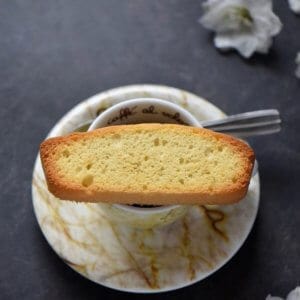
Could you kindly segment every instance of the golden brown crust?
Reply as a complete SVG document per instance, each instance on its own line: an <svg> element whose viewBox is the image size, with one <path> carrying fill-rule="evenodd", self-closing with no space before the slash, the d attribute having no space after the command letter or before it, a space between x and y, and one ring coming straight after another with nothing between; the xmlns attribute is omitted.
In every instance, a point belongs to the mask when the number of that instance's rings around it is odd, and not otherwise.
<svg viewBox="0 0 300 300"><path fill-rule="evenodd" d="M244 142L230 136L204 129L172 124L137 124L139 125L121 126L114 126L98 129L90 132L82 133L75 133L62 137L51 138L43 142L40 147L40 155L48 186L49 191L58 198L78 201L83 202L102 202L132 204L136 203L141 204L163 205L172 204L227 204L236 202L240 200L246 195L251 177L255 156L253 150ZM236 183L224 187L220 190L209 191L200 187L194 190L189 190L184 192L179 190L165 191L146 191L142 192L138 191L118 190L103 190L100 186L95 187L92 185L86 188L80 184L66 180L58 174L55 164L55 157L62 147L70 144L75 141L79 141L84 137L99 137L114 133L121 133L125 130L131 130L152 129L159 130L163 126L164 128L175 129L178 131L191 132L200 136L210 137L220 141L233 149L234 153L240 156L245 163L243 167L245 172L238 179Z"/></svg>

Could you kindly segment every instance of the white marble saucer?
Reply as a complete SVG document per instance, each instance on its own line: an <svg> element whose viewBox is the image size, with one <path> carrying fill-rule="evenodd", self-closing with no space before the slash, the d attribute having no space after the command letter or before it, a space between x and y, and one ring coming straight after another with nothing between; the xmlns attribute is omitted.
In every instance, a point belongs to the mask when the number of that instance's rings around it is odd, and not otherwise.
<svg viewBox="0 0 300 300"><path fill-rule="evenodd" d="M113 224L106 217L100 206L96 204L84 204L58 200L48 192L38 155L33 171L32 192L34 210L41 229L50 245L61 258L73 269L87 278L99 284L122 291L148 293L168 291L187 286L205 278L217 270L232 258L244 242L248 235L255 220L259 203L259 179L258 172L252 179L247 196L239 204L223 206L192 206L184 218L164 227L144 230ZM134 85L114 89L99 94L79 104L64 116L49 133L48 137L62 135L72 132L87 123L93 120L97 115L116 103L133 98L148 97L164 99L181 105L200 120L215 119L225 116L222 112L210 103L195 95L181 90L164 86L152 85Z"/></svg>

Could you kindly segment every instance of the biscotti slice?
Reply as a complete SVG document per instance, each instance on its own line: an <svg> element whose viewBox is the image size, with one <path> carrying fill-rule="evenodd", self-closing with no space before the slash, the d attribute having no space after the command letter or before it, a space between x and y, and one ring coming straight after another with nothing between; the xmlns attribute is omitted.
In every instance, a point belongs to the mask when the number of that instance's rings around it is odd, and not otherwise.
<svg viewBox="0 0 300 300"><path fill-rule="evenodd" d="M101 202L149 205L185 204L223 204L236 202L240 200L246 195L254 162L254 154L251 148L245 143L230 136L204 129L172 124L138 124L107 127L84 133L76 133L46 140L40 145L40 153L49 191L59 198L63 199L87 202Z"/></svg>

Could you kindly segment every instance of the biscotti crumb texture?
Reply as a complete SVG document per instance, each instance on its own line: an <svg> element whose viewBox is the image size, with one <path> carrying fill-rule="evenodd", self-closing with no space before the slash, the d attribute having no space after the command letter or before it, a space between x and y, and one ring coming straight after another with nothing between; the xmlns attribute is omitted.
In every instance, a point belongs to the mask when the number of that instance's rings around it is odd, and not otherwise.
<svg viewBox="0 0 300 300"><path fill-rule="evenodd" d="M163 124L140 124L136 125L115 126L98 129L87 133L77 133L62 137L48 139L41 144L40 151L42 163L44 169L49 190L58 198L76 201L163 205L170 204L223 204L236 202L244 197L248 188L254 161L254 153L248 145L241 141L229 136L208 130L179 125Z"/></svg>

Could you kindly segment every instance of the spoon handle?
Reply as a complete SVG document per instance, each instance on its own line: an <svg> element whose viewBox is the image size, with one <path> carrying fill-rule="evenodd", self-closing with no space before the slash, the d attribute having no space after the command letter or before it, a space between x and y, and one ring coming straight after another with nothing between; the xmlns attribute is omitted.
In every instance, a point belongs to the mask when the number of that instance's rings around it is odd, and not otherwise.
<svg viewBox="0 0 300 300"><path fill-rule="evenodd" d="M275 109L270 109L266 110L262 110L250 112L243 113L226 117L222 119L206 121L201 122L201 125L206 128L219 132L230 134L239 137L246 137L258 135L262 135L275 133L281 130L280 126L281 122L279 111Z"/></svg>

